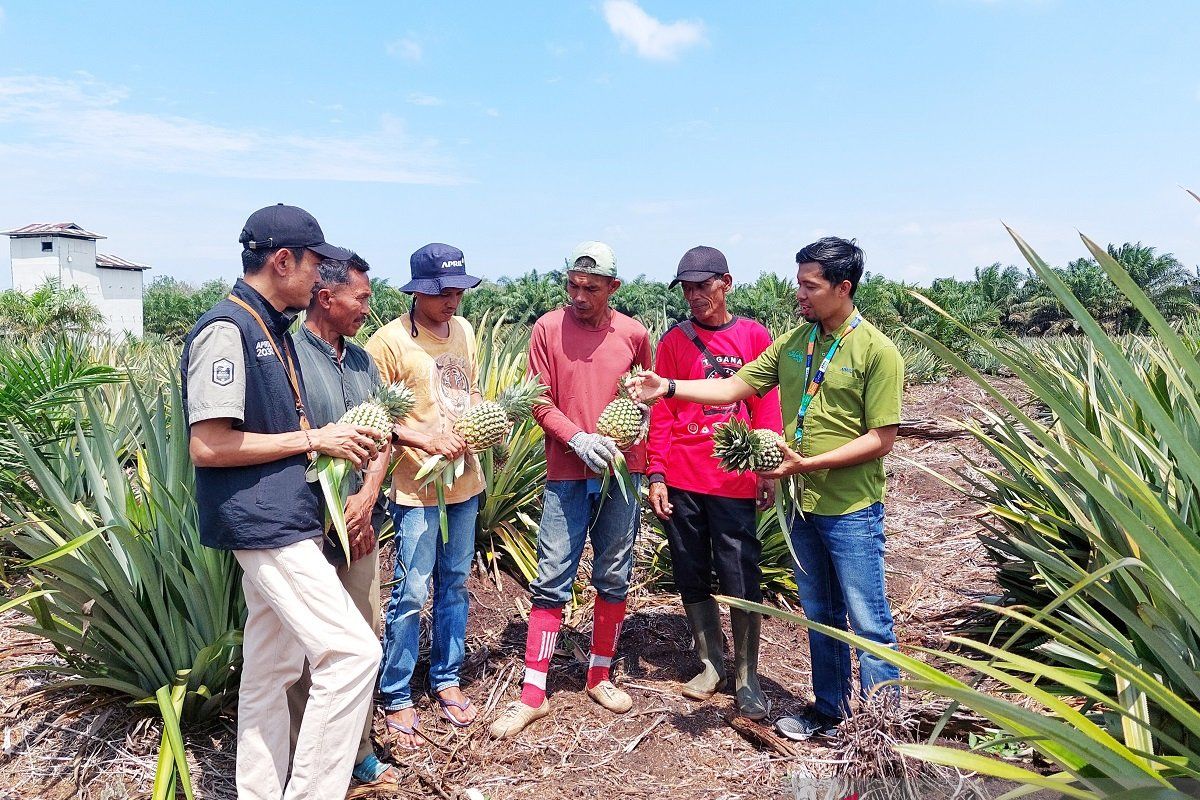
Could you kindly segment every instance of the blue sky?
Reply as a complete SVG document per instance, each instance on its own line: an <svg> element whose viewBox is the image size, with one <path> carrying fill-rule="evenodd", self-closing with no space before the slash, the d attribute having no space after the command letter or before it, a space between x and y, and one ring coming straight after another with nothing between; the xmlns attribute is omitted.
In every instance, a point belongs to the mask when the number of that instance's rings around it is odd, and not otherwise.
<svg viewBox="0 0 1200 800"><path fill-rule="evenodd" d="M793 272L792 254L806 242L829 233L858 238L872 271L919 282L1020 258L1000 223L1008 222L1053 263L1083 255L1076 230L1102 241L1139 240L1200 264L1200 206L1179 188L1200 189L1200 10L1194 2L1119 3L1052 0L701 3L658 0L538 3L170 4L0 0L0 230L41 221L73 221L109 236L100 250L154 265L154 272L196 281L239 273L237 234L250 211L276 201L299 204L318 216L330 241L361 251L383 278L404 279L409 253L429 241L461 246L472 271L490 278L555 267L578 240L596 238L612 243L625 276L667 277L687 248L706 243L726 252L736 277Z"/></svg>

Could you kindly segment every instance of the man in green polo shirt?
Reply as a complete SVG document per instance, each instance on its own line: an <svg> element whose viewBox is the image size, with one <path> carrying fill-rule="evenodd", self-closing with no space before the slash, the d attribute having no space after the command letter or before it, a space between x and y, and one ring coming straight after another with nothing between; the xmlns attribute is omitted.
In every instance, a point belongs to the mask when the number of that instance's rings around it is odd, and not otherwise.
<svg viewBox="0 0 1200 800"><path fill-rule="evenodd" d="M864 269L863 252L851 241L828 236L797 252L797 302L806 323L781 336L760 356L728 380L671 381L648 372L630 382L644 402L666 396L711 405L726 405L780 386L785 435L799 452L783 445L784 463L763 477L801 476L800 514L796 514L790 535L799 561L796 572L800 601L809 620L844 630L848 627L867 640L895 646L896 640L884 580L883 502L885 486L882 458L892 449L900 421L905 363L892 342L855 309L853 298ZM777 722L779 732L793 740L831 734L850 712L851 668L849 648L825 635L809 632L815 704L798 715ZM864 695L879 683L898 678L897 669L871 654L859 652L860 684Z"/></svg>

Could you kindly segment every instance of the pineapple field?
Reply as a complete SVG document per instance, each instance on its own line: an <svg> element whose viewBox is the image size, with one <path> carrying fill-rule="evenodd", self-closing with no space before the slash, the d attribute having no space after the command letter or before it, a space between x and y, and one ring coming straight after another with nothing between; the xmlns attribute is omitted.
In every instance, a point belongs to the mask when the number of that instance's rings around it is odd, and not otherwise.
<svg viewBox="0 0 1200 800"><path fill-rule="evenodd" d="M553 783L560 796L751 798L826 796L817 791L885 786L889 797L991 797L1018 786L1074 797L1185 798L1189 780L1200 779L1200 529L1196 510L1200 492L1200 326L1171 322L1110 251L1085 238L1082 246L1144 323L1141 330L1116 329L1079 300L1066 280L1014 233L1032 274L1069 316L1071 336L1023 340L1001 326L983 332L918 293L895 299L908 311L894 323L910 368L901 438L888 458L888 578L901 649L877 653L902 668L905 710L869 709L835 742L793 744L732 719L730 694L702 704L680 697L674 684L696 670L686 623L670 584L669 554L654 515L644 513L630 606L615 667L636 708L623 717L603 716L582 698L592 598L584 580L567 610L549 686L558 714L516 741L491 742L482 724L461 731L438 721L422 699L430 745L400 762L409 779L395 797L462 797L468 788L494 799L527 797ZM112 345L82 335L6 336L0 352L0 625L0 798L233 797L233 746L242 607L233 558L199 546L191 469L176 377L177 347L167 339ZM524 379L527 322L491 316L477 326L482 403L457 428L480 457L487 490L479 515L463 688L487 716L519 688L545 461L540 430L529 414L541 393ZM760 516L766 613L760 671L776 715L801 709L808 689L806 622L795 604L789 547L774 513ZM715 454L730 471L770 466L779 457L772 435L731 423L714 434ZM619 443L637 437L645 414L616 388L603 423ZM347 414L381 428L402 417L411 401L401 389ZM315 465L329 497L340 497L336 462ZM823 631L865 649L873 646L841 632Z"/></svg>

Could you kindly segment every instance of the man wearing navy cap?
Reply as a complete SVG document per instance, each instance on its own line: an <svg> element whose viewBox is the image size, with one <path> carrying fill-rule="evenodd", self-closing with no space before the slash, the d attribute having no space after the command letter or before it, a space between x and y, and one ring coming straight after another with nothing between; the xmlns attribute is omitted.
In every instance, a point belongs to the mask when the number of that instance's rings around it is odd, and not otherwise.
<svg viewBox="0 0 1200 800"><path fill-rule="evenodd" d="M465 291L481 281L467 274L462 250L436 242L418 250L410 257L411 280L400 289L413 295L412 310L378 330L365 345L385 382L403 381L414 390L416 404L403 423L394 427L399 446L388 498L396 532L395 582L385 618L384 662L380 672L380 688L388 728L398 749L417 749L423 743L411 683L419 651L420 615L433 582L432 626L429 683L442 718L460 728L473 724L478 711L459 688L459 672L464 658L468 595L465 584L474 551L475 523L483 481L479 463L452 425L469 407L480 400L475 334L469 322L456 314ZM415 476L424 462L434 454L450 459L465 455L465 470L444 493L448 524L448 538L443 542L436 489L431 485L422 488Z"/></svg>
<svg viewBox="0 0 1200 800"><path fill-rule="evenodd" d="M252 213L241 233L243 273L229 295L200 318L185 341L181 363L184 403L188 417L201 540L208 547L232 551L243 571L242 583L247 610L239 700L236 781L239 800L343 796L350 781L358 740L367 718L380 652L378 640L351 600L322 551L323 516L317 488L304 479L310 457L319 452L364 466L375 454L374 433L367 428L333 423L315 429L309 423L303 377L289 328L299 310L308 307L322 258L349 259L351 252L326 243L318 222L301 208L279 204ZM289 770L289 711L286 690L299 679L306 660L311 666L311 686Z"/></svg>

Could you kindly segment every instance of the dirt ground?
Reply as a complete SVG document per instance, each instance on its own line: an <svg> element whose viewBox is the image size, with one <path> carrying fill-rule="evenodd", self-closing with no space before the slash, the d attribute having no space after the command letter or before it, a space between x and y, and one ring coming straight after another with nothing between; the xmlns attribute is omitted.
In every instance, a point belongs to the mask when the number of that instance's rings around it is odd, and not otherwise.
<svg viewBox="0 0 1200 800"><path fill-rule="evenodd" d="M676 596L642 590L630 597L630 614L622 632L615 673L635 700L631 713L613 717L582 693L591 626L591 595L568 617L548 681L553 713L512 741L494 742L486 736L486 719L519 693L528 602L526 590L506 575L477 571L470 580L471 608L463 689L484 712L485 722L462 731L439 719L426 696L417 705L429 743L423 751L396 759L409 778L397 796L455 798L471 787L496 800L537 797L596 798L703 798L707 800L800 797L791 781L827 777L838 771L838 751L813 742L800 744L796 757L782 755L745 738L731 726L732 696L726 693L704 704L680 697L675 684L697 671L687 626ZM38 639L10 627L0 629L0 800L149 797L159 730L151 719L105 697L74 692L40 695L41 676L20 667L43 658L51 650ZM902 645L938 646L940 637L966 614L972 602L996 590L977 539L979 507L924 469L955 479L966 458L986 462L985 455L969 436L946 439L904 436L888 458L887 551L889 591ZM774 717L796 711L809 701L809 660L804 630L769 618L764 622L760 672ZM233 721L225 720L210 729L187 734L198 798L233 798ZM971 414L983 395L970 381L956 379L944 384L911 388L906 395L906 417L941 430ZM0 624L20 624L19 615L8 611Z"/></svg>

